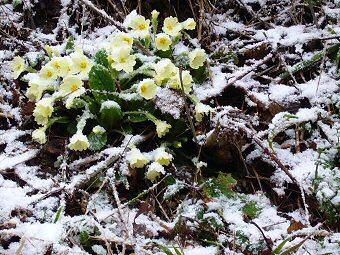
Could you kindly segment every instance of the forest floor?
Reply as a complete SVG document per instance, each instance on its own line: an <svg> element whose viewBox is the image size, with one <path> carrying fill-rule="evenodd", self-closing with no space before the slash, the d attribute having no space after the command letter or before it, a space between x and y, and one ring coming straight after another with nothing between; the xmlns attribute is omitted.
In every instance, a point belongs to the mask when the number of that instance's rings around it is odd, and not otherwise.
<svg viewBox="0 0 340 255"><path fill-rule="evenodd" d="M340 248L340 170L340 1L296 0L179 1L110 1L46 0L38 1L2 1L0 9L0 254L167 254L200 255L237 254L339 254ZM144 17L150 17L152 9L158 9L161 20L170 15L177 16L180 22L192 16L197 22L196 43L200 43L209 56L210 79L202 85L193 87L193 93L198 99L214 108L215 112L201 123L194 123L196 141L182 146L181 157L196 155L200 163L175 159L164 177L155 183L148 182L141 173L130 168L122 181L112 180L112 171L118 171L113 161L118 154L120 162L131 137L113 139L99 152L72 152L66 146L69 136L59 127L50 130L47 144L40 145L32 141L31 132L37 127L32 116L34 104L26 98L27 83L22 79L12 80L9 63L16 55L25 56L28 61L35 62L45 52L44 47L48 45L63 49L72 35L75 45L81 45L88 56L93 56L99 45L118 30L126 15L136 8ZM155 145L151 139L143 145L146 150Z"/></svg>

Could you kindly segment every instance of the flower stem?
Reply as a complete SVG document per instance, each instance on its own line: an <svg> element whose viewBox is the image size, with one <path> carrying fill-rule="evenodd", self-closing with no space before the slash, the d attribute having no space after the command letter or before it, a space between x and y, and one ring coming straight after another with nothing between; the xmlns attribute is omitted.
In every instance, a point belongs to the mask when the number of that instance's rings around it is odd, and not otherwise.
<svg viewBox="0 0 340 255"><path fill-rule="evenodd" d="M196 135L195 130L190 113L190 110L186 102L186 95L184 89L182 77L182 66L180 66L179 71L179 75L181 88L182 96L184 100L184 104L186 112L186 113L190 126L193 136L195 142L197 145L198 141Z"/></svg>

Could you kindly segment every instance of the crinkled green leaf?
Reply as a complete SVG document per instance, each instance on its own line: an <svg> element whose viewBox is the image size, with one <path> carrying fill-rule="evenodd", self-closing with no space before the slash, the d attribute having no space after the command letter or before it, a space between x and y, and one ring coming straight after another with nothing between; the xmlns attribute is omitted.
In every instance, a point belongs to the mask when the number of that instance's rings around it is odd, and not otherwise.
<svg viewBox="0 0 340 255"><path fill-rule="evenodd" d="M105 49L102 49L98 51L95 55L94 59L96 63L101 65L107 68L109 68L108 55Z"/></svg>
<svg viewBox="0 0 340 255"><path fill-rule="evenodd" d="M107 142L107 135L106 133L98 134L92 132L88 135L88 139L90 144L90 150L95 151L102 149L106 144Z"/></svg>
<svg viewBox="0 0 340 255"><path fill-rule="evenodd" d="M116 87L115 82L112 78L110 72L105 66L99 64L95 64L92 68L89 74L90 87L93 92L93 94L98 103L111 99L115 99L118 97L113 93L116 92Z"/></svg>
<svg viewBox="0 0 340 255"><path fill-rule="evenodd" d="M230 197L234 195L235 193L233 190L237 182L230 174L219 172L218 177L208 180L204 186L204 190L208 196L214 197L218 197L222 195L225 195L226 197Z"/></svg>
<svg viewBox="0 0 340 255"><path fill-rule="evenodd" d="M243 209L242 210L244 214L248 216L252 219L256 218L260 213L261 212L261 208L258 207L254 201L252 201L244 205Z"/></svg>
<svg viewBox="0 0 340 255"><path fill-rule="evenodd" d="M195 83L199 83L200 84L207 80L209 77L209 73L207 68L205 64L197 69L192 70L191 72L193 79Z"/></svg>
<svg viewBox="0 0 340 255"><path fill-rule="evenodd" d="M123 114L120 108L113 105L110 107L102 107L100 114L100 125L104 127L106 130L110 132L111 131L120 124L123 117Z"/></svg>

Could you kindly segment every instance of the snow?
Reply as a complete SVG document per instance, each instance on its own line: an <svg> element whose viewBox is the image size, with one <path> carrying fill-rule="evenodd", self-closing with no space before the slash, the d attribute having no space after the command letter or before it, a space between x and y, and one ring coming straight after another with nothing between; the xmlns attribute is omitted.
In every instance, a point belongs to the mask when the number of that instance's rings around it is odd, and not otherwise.
<svg viewBox="0 0 340 255"><path fill-rule="evenodd" d="M254 37L255 39L259 40L263 40L269 42L274 48L275 49L277 48L278 44L286 46L294 46L303 43L308 40L315 38L315 31L308 29L303 25L295 25L297 26L284 27L280 26L276 26L275 28L267 30L259 30Z"/></svg>
<svg viewBox="0 0 340 255"><path fill-rule="evenodd" d="M212 82L213 84L208 83L207 85L199 86L194 86L194 92L198 99L203 100L213 96L219 95L226 86L227 82L226 77L227 79L227 75L221 71L222 66L216 66L211 68L213 75Z"/></svg>
<svg viewBox="0 0 340 255"><path fill-rule="evenodd" d="M184 250L184 254L187 255L217 255L217 247L196 247L194 248L189 248Z"/></svg>
<svg viewBox="0 0 340 255"><path fill-rule="evenodd" d="M271 100L279 102L282 102L286 100L293 101L298 97L293 94L297 91L296 88L290 86L284 85L274 85L269 88L270 98ZM292 96L292 97L289 96L293 95ZM263 99L262 101L264 101Z"/></svg>
<svg viewBox="0 0 340 255"><path fill-rule="evenodd" d="M21 163L28 161L28 160L33 158L37 155L38 151L39 150L31 150L20 154L16 156L8 157L8 155L0 155L0 161L1 163L0 170L4 170L9 169Z"/></svg>
<svg viewBox="0 0 340 255"><path fill-rule="evenodd" d="M113 108L117 109L121 109L119 104L117 102L110 100L108 101L106 101L101 104L100 112L102 112L103 109L109 109Z"/></svg>
<svg viewBox="0 0 340 255"><path fill-rule="evenodd" d="M222 252L226 254L244 254L248 245L256 245L264 241L261 233L254 223L260 227L266 237L273 240L273 249L289 237L294 237L285 244L284 248L299 244L306 236L311 235L294 254L338 254L340 234L333 232L322 225L310 226L312 210L303 201L299 208L284 213L261 191L250 194L238 193L231 197L208 197L202 190L202 184L181 179L176 174L182 174L175 163L165 170L177 177L175 183L168 186L156 183L145 188L150 183L137 183L130 182L138 175L144 176L145 168L133 173L125 160L128 149L142 145L149 160L153 158L154 148L144 135L127 135L116 142L114 137L107 149L88 155L64 155L56 163L55 173L36 162L37 156L42 157L43 150L30 141L31 130L27 130L27 119L20 107L13 107L10 103L13 89L17 89L17 85L11 80L8 62L21 51L20 47L13 47L13 51L0 49L0 112L8 116L1 120L0 135L0 209L1 241L17 236L21 239L10 242L8 248L0 247L0 254L40 254L45 254L49 248L53 254L88 254L79 242L79 233L84 230L94 236L94 228L100 232L97 237L120 246L124 242L129 246L133 246L136 254L164 254L153 244L154 240L174 251L180 241L165 238L176 232L178 227L187 227L194 235L198 234L202 225L214 219L223 229L216 229L218 243L202 245L188 235L185 247L178 247L187 255L216 255ZM292 10L285 0L279 3L272 8L281 8L279 25L275 24L276 16L268 22L273 28L256 30L253 25L245 22L229 9L223 14L207 15L207 20L211 20L215 40L211 46L241 55L264 44L273 52L264 57L269 61L247 58L245 64L217 63L210 55L212 79L201 85L195 84L193 88L194 95L212 105L217 104L214 98L226 90L228 86L234 86L242 91L247 105L259 112L270 111L270 106L275 103L285 108L280 112L271 112L269 120L264 121L261 116L249 114L247 106L241 109L228 105L218 105L209 125L195 126L198 131L204 126L204 134L198 135L199 144L204 146L205 142L214 132L216 126L220 124L236 132L241 128L253 127L262 131L255 133L257 139L285 165L298 183L302 200L308 196L314 196L320 207L340 205L339 166L329 166L338 154L340 128L338 119L332 114L335 105L339 105L339 84L334 62L327 57L324 64L317 63L316 68L322 72L311 71L310 77L301 73L294 74L298 81L290 83L274 78L267 73L261 76L269 81L265 84L258 81L257 76L262 71L272 67L277 57L287 59L286 67L275 67L292 71L300 61L309 59L316 54L305 47L316 38L334 36L326 29L319 29L312 25L286 25ZM62 12L52 33L46 34L40 30L32 31L26 42L18 40L18 44L24 44L30 52L25 56L30 63L35 63L44 52L34 46L52 45L61 52L65 52L66 40L58 42L62 31L74 36L76 45L82 45L87 56L93 56L97 49L106 47L105 41L117 31L115 26L107 26L77 35L77 26L71 26L67 8L76 3L69 0L61 0ZM272 166L274 171L270 177L262 177L279 196L286 199L289 177L248 137L247 145L242 147L248 166L259 159ZM154 99L156 106L162 113L169 114L175 119L180 119L185 102L180 94L168 88L161 88ZM0 24L15 25L18 30L23 28L22 13L14 11L11 4L5 4L0 12ZM321 9L328 17L339 18L339 8L333 7L340 1L323 3ZM250 221L245 220L244 205L253 201L260 212ZM70 216L67 201L81 204L86 212ZM248 9L257 2L262 9L270 2L266 0L242 0ZM292 219L306 225L303 229L287 233ZM107 247L103 243L90 246L94 252L105 254ZM175 56L188 51L188 47L182 42L175 47ZM150 64L156 61L156 57L137 54L137 58ZM311 105L288 110L286 106L296 104L304 99ZM215 176L209 163L201 171L203 176ZM118 95L127 100L140 98L136 92ZM114 100L102 103L101 108L120 107ZM85 7L83 21L90 22L90 11ZM150 203L151 210L143 211L139 206L143 203ZM53 223L59 208L63 208L58 223ZM276 49L290 47L289 51L276 55ZM126 201L127 193L129 198L142 194L135 202ZM238 234L248 237L248 243L241 243ZM282 132L286 139L282 142L274 139ZM25 1L32 9L39 1ZM306 147L297 152L298 139ZM256 12L260 20L264 18L261 10ZM327 40L326 46L334 44L337 40ZM306 134L297 139L296 130ZM81 198L76 196L74 201L68 197L79 193ZM191 39L192 45L198 45L198 39ZM23 79L29 79L37 75L27 74ZM15 224L12 228L5 229L7 223ZM19 214L20 210L27 211L26 216ZM319 180L315 185L316 168ZM334 31L339 32L339 27L333 26ZM190 192L196 193L195 197L189 196ZM137 16L136 11L128 20ZM184 176L191 176L188 170ZM243 41L242 36L249 38Z"/></svg>
<svg viewBox="0 0 340 255"><path fill-rule="evenodd" d="M36 198L31 196L31 197L26 195L30 188L26 187L22 188L17 186L15 182L7 180L4 180L1 176L0 183L1 181L0 192L0 201L2 205L0 209L0 214L2 221L10 216L10 212L15 209L18 208L23 208L27 207L29 203L33 201ZM13 199L8 199L11 198Z"/></svg>
<svg viewBox="0 0 340 255"><path fill-rule="evenodd" d="M176 119L179 119L181 115L182 110L184 106L184 101L181 95L180 95L176 92L167 88L160 88L157 93L155 102L156 106L160 109L162 113L167 113L171 115Z"/></svg>

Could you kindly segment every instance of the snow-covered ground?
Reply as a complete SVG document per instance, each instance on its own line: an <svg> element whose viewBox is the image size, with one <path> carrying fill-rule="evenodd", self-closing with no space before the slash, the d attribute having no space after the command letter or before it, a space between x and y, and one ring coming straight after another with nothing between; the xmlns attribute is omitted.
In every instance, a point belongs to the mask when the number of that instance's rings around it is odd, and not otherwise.
<svg viewBox="0 0 340 255"><path fill-rule="evenodd" d="M112 25L85 31L80 35L77 25L72 24L68 11L77 10L87 1L64 1L54 29L46 35L39 29L30 31L27 40L17 39L9 32L1 39L0 62L0 254L134 254L167 254L202 255L233 254L339 254L340 246L338 228L340 197L339 149L340 145L340 84L336 61L326 54L327 48L339 44L340 1L326 1L315 8L318 27L306 18L309 8L305 1L277 1L261 0L221 1L219 11L206 14L211 31L204 36L215 38L206 48L210 49L211 81L193 88L196 97L216 108L210 119L209 129L198 136L200 144L204 144L217 133L220 139L229 132L241 133L246 141L241 147L244 162L248 172L244 182L238 178L210 173L204 162L200 162L205 182L188 182L187 176L194 176L176 165L175 182L164 185L166 178L148 187L138 188L138 184L116 179L114 162L124 154L127 146L132 143L141 143L144 138L138 135L126 137L119 145L111 146L94 155L82 154L72 158L64 147L59 151L62 155L49 165L44 162L53 148L38 145L31 140L32 125L25 109L30 107L19 84L11 79L9 63L16 55L29 51L28 57L33 63L44 53L42 45L51 44L61 51L66 47L67 39L59 41L58 34L66 30L88 55L93 55L117 29ZM11 2L0 6L0 23L2 27L13 27L18 31L24 31L23 12L13 8ZM300 70L299 66L321 52L321 59ZM92 13L85 7L82 14L84 25L90 23ZM33 11L38 3L24 0L24 9ZM231 88L236 89L242 102L232 102ZM252 22L236 12L239 8L245 16L256 13ZM164 109L175 116L180 114L166 104ZM134 200L124 199L129 191L139 198ZM121 172L128 172L126 163L122 162L118 167ZM172 100L165 88L161 97ZM247 187L247 194L242 189L242 185ZM289 77L281 78L287 71ZM209 182L214 184L212 192ZM233 183L236 178L239 186Z"/></svg>

